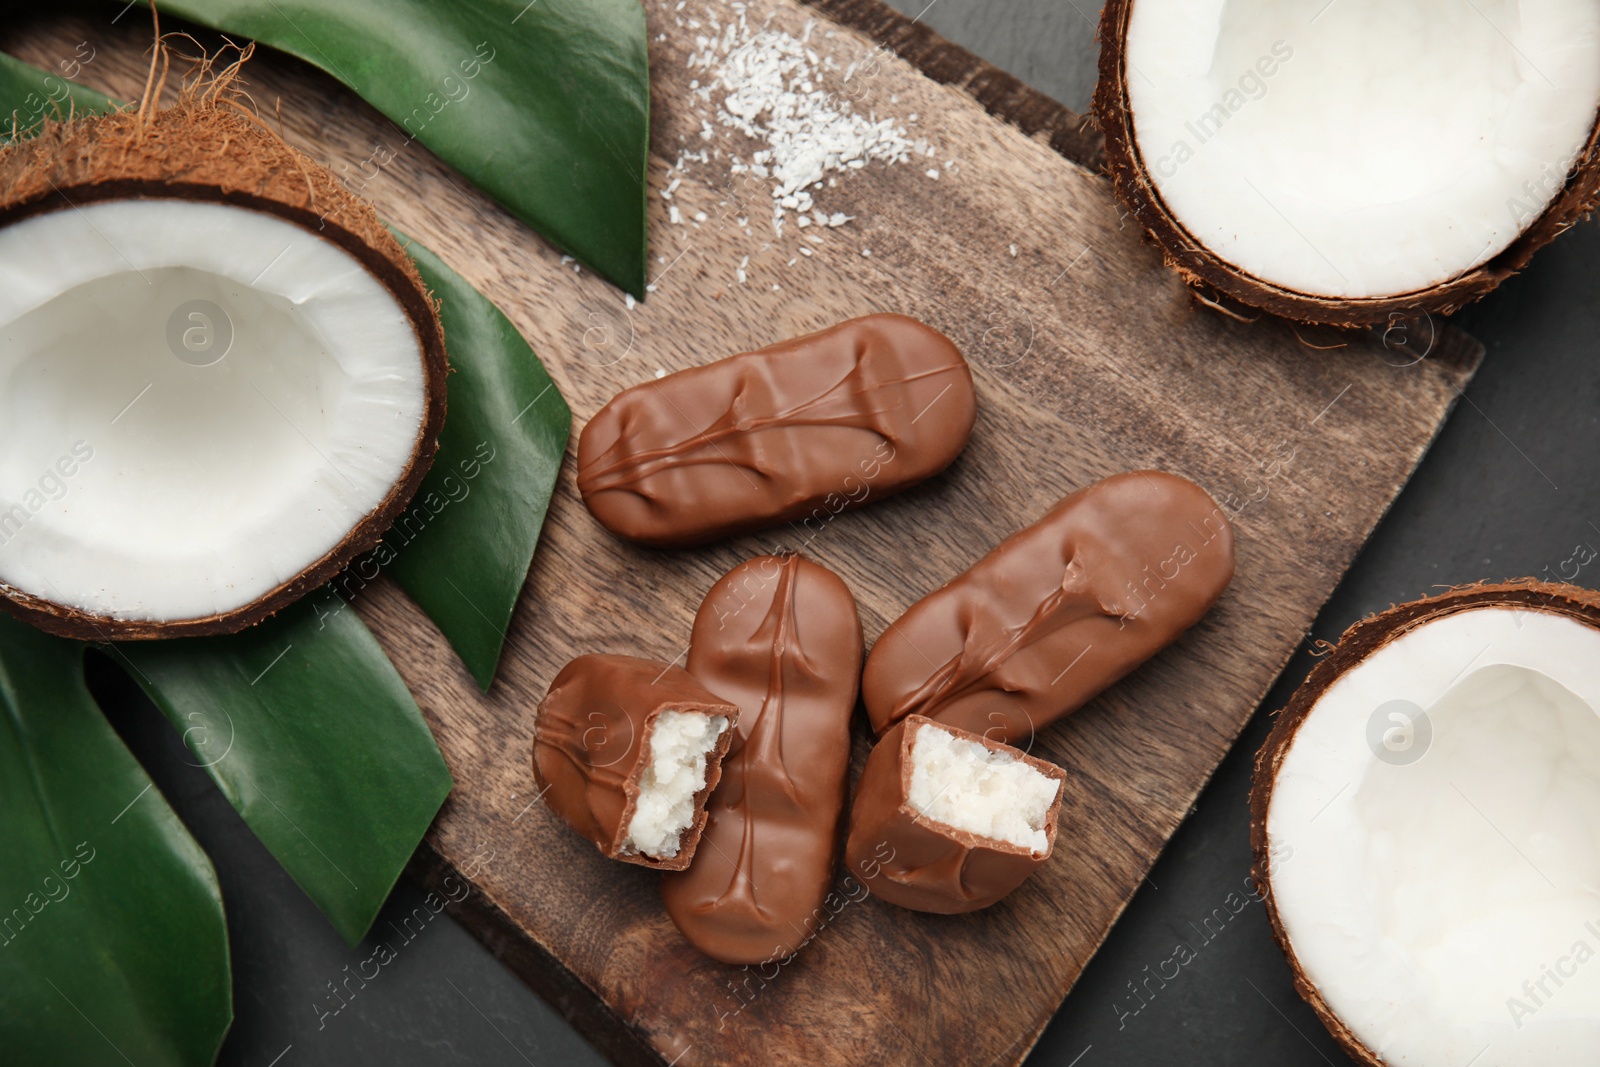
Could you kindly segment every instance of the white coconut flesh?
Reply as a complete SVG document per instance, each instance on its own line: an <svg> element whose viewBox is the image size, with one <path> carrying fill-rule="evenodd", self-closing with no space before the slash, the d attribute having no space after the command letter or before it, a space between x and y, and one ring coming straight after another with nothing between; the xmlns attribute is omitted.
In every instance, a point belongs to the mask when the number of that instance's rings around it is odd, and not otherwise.
<svg viewBox="0 0 1600 1067"><path fill-rule="evenodd" d="M410 465L426 410L422 343L394 294L354 256L308 229L266 213L229 205L171 200L103 201L32 217L0 230L0 582L31 595L102 617L166 622L207 618L249 605L321 560L385 499Z"/></svg>
<svg viewBox="0 0 1600 1067"><path fill-rule="evenodd" d="M699 810L695 798L707 784L709 757L730 725L728 717L666 709L655 718L649 740L649 758L640 775L635 806L621 849L625 853L639 853L658 859L671 859L679 853L683 831L695 823Z"/></svg>
<svg viewBox="0 0 1600 1067"><path fill-rule="evenodd" d="M1302 971L1355 1038L1389 1064L1555 1067L1600 1063L1600 632L1566 617L1506 608L1481 608L1443 617L1386 644L1330 686L1301 723L1277 772L1267 816L1270 881L1280 921Z"/></svg>
<svg viewBox="0 0 1600 1067"><path fill-rule="evenodd" d="M916 725L911 750L912 773L907 803L923 816L953 828L1044 854L1050 849L1046 822L1060 788L1060 782L1029 765L1012 752L994 750L980 743L953 734L931 722Z"/></svg>
<svg viewBox="0 0 1600 1067"><path fill-rule="evenodd" d="M1555 198L1592 131L1600 105L1600 0L1134 0L1126 35L1126 90L1140 157L1163 201L1188 233L1221 259L1264 281L1301 293L1338 298L1370 298L1411 293L1446 281L1502 252Z"/></svg>

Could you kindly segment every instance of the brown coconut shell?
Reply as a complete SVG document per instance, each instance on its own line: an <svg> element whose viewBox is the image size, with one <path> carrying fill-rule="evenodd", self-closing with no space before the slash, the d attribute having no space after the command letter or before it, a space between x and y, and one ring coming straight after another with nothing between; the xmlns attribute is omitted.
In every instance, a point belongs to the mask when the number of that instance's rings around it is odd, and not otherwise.
<svg viewBox="0 0 1600 1067"><path fill-rule="evenodd" d="M1285 931L1273 894L1266 820L1281 764L1311 710L1335 681L1392 641L1421 626L1459 612L1486 607L1498 607L1560 615L1600 630L1600 592L1571 585L1523 579L1504 583L1483 583L1456 588L1440 595L1398 605L1353 624L1313 670L1280 713L1270 736L1257 757L1251 794L1252 876L1261 889L1274 938L1289 961L1297 993L1311 1006L1328 1031L1352 1058L1371 1067L1386 1067L1385 1062L1364 1046L1335 1014L1305 972Z"/></svg>
<svg viewBox="0 0 1600 1067"><path fill-rule="evenodd" d="M0 609L52 634L80 640L140 640L237 632L269 617L331 580L352 560L373 548L417 491L434 458L445 417L448 362L438 306L404 249L369 204L345 188L330 171L287 143L239 105L224 84L236 66L204 88L187 87L175 107L48 121L33 138L0 149L0 227L42 214L110 200L173 199L228 204L268 213L319 235L353 255L393 294L408 316L424 356L426 410L407 467L386 496L334 548L295 577L241 608L204 618L174 621L114 619L55 602L0 584Z"/></svg>
<svg viewBox="0 0 1600 1067"><path fill-rule="evenodd" d="M1600 201L1600 113L1559 194L1499 255L1455 277L1429 288L1384 297L1349 299L1305 294L1258 277L1218 257L1193 236L1164 202L1139 151L1134 132L1134 117L1127 97L1126 32L1134 0L1106 0L1098 30L1101 45L1098 80L1091 107L1106 141L1106 167L1119 198L1162 250L1165 261L1190 285L1223 294L1241 303L1290 320L1341 327L1359 327L1419 318L1428 313L1449 314L1489 293L1527 265L1535 252L1588 215Z"/></svg>

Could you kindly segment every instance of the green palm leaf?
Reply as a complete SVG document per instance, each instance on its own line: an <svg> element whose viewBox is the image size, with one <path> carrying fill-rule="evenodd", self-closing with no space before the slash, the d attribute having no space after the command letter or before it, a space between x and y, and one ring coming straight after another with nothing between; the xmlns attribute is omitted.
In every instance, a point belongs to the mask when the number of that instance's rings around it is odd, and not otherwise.
<svg viewBox="0 0 1600 1067"><path fill-rule="evenodd" d="M163 0L159 10L288 52L336 77L395 123L396 151L415 138L559 247L641 299L645 296L649 82L644 9L634 0L481 0L470 3L440 3L435 0Z"/></svg>
<svg viewBox="0 0 1600 1067"><path fill-rule="evenodd" d="M451 779L425 721L388 658L353 610L320 615L304 602L237 636L121 644L119 655L251 828L352 945L365 933L450 789Z"/></svg>
<svg viewBox="0 0 1600 1067"><path fill-rule="evenodd" d="M7 617L0 617L0 916L0 1056L7 1064L38 1065L138 1062L142 1065L210 1065L232 1020L226 922L212 865L95 706L83 680L83 646L43 634Z"/></svg>

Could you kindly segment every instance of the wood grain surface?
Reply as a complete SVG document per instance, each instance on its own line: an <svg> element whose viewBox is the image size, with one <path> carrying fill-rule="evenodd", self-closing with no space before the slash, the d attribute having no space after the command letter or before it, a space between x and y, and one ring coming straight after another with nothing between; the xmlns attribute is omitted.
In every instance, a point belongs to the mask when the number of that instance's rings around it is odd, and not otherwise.
<svg viewBox="0 0 1600 1067"><path fill-rule="evenodd" d="M872 311L902 311L939 327L964 348L976 371L980 416L970 447L946 474L906 494L833 520L688 552L645 551L614 540L589 517L564 473L492 693L484 698L440 635L392 583L380 582L360 606L424 709L458 783L415 862L425 880L460 872L474 885L457 916L617 1062L695 1064L1020 1063L1424 451L1482 355L1475 341L1421 321L1371 335L1314 334L1271 319L1245 323L1198 304L1139 236L1100 176L1054 149L1093 162L1093 141L1077 118L873 2L753 0L749 18L798 34L814 19L809 45L844 69L890 41L936 73L882 51L848 91L854 109L900 120L937 153L899 165L871 164L816 193L820 209L855 216L846 226L772 232L767 185L730 176L727 156L753 147L720 126L706 140L689 107L691 53L708 0L648 2L654 87L651 223L653 293L641 306L571 263L330 79L280 55L260 55L248 73L251 95L294 143L352 176L384 144L395 158L359 187L387 218L428 245L502 307L538 350L581 421L621 387ZM582 651L681 658L701 595L728 568L758 552L794 546L838 572L857 594L868 641L903 610L1075 487L1140 466L1171 470L1197 480L1236 515L1238 578L1202 625L1074 717L1036 738L1033 753L1064 766L1068 776L1057 855L1013 896L987 911L951 918L900 911L839 886L844 903L812 942L783 967L736 969L702 958L670 926L650 871L605 860L536 802L529 763L534 705L557 668ZM0 47L48 66L88 39L97 50L80 80L126 98L143 84L147 22L52 15L9 27ZM681 152L719 153L686 169L670 203L656 194ZM859 723L855 770L868 749Z"/></svg>

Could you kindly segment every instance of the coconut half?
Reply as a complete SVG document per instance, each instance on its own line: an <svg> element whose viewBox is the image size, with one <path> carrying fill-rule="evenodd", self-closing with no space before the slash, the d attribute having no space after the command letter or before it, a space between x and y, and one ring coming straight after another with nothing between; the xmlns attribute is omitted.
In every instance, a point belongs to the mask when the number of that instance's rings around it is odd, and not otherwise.
<svg viewBox="0 0 1600 1067"><path fill-rule="evenodd" d="M1487 293L1528 262L1533 252L1592 209L1600 188L1600 0L1144 0L1108 0L1102 13L1100 75L1094 102L1117 192L1185 279L1270 312L1303 321L1341 325L1379 324L1393 315L1452 310Z"/></svg>
<svg viewBox="0 0 1600 1067"><path fill-rule="evenodd" d="M435 304L406 253L369 206L345 190L329 172L260 125L214 84L209 91L187 90L177 107L49 123L39 135L0 152L0 606L47 631L80 639L136 639L236 631L264 618L325 582L376 542L417 489L432 459L444 417L447 361Z"/></svg>
<svg viewBox="0 0 1600 1067"><path fill-rule="evenodd" d="M1256 879L1263 885L1274 934L1290 960L1298 990L1352 1056L1364 1064L1559 1067L1600 1062L1600 593L1562 585L1521 582L1469 587L1393 609L1354 625L1293 696L1258 759L1252 799Z"/></svg>

